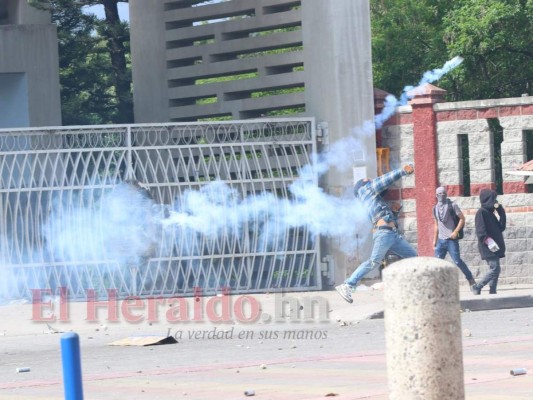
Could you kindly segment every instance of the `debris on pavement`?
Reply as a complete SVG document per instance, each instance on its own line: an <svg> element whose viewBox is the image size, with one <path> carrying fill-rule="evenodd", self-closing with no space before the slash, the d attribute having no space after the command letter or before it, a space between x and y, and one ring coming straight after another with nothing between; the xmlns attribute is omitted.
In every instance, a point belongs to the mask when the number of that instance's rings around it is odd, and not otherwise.
<svg viewBox="0 0 533 400"><path fill-rule="evenodd" d="M510 371L510 374L513 376L523 375L527 374L527 369L525 368L515 368Z"/></svg>
<svg viewBox="0 0 533 400"><path fill-rule="evenodd" d="M17 373L29 372L32 370L28 367L20 367L15 369Z"/></svg>
<svg viewBox="0 0 533 400"><path fill-rule="evenodd" d="M161 336L153 335L140 335L136 336L132 336L109 343L110 346L147 346L156 345L173 344L178 343L175 337L162 335Z"/></svg>
<svg viewBox="0 0 533 400"><path fill-rule="evenodd" d="M43 331L43 333L51 334L62 333L62 331L60 331L51 326L50 324L46 323L47 329L46 331Z"/></svg>

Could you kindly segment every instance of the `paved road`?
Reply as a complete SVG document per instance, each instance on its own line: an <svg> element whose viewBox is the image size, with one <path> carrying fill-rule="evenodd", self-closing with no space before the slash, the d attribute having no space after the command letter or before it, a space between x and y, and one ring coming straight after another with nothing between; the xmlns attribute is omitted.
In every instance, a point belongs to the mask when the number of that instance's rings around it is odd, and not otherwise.
<svg viewBox="0 0 533 400"><path fill-rule="evenodd" d="M257 399L321 399L330 393L339 399L388 399L385 356L385 337L382 319L368 319L370 315L378 316L382 307L382 291L368 291L355 294L356 303L348 305L333 292L325 292L292 294L283 298L272 295L255 295L263 316L258 321L247 324L235 322L235 318L223 324L204 321L169 324L164 318L160 323L144 321L135 324L122 320L114 323L105 321L107 309L99 310L100 320L88 323L85 303L71 304L69 311L71 320L68 324L57 321L49 324L30 321L31 305L11 305L0 309L2 321L0 376L0 399L63 399L60 351L60 333L51 333L49 327L61 331L72 329L80 334L82 353L85 399L225 399L244 399L244 390L254 390ZM524 367L533 371L533 314L528 307L462 313L463 342L466 398L470 400L533 399L533 374L512 377L509 372L511 368ZM178 338L178 344L143 347L120 347L107 345L112 341L139 334L168 333ZM317 306L321 299L327 303L328 319L324 319L317 307L314 322L306 322L302 314L308 305L304 300L315 298ZM520 299L532 292L528 287L520 291L500 291L498 302L508 304L511 298ZM284 298L287 313L300 308L299 315L276 316L276 308ZM463 290L460 297L465 301L480 299L497 303L494 296L473 297ZM16 367L31 367L28 373L15 373ZM237 298L232 297L233 307Z"/></svg>

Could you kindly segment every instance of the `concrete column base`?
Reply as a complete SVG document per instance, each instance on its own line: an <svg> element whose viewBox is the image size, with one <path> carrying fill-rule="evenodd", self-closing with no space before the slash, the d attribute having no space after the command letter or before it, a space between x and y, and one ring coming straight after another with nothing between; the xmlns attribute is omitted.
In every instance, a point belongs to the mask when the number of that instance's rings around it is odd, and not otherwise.
<svg viewBox="0 0 533 400"><path fill-rule="evenodd" d="M449 262L431 257L417 257L402 260L385 269L383 274L384 288L387 365L390 399L395 400L423 399L428 400L464 400L464 381L458 276L458 268Z"/></svg>

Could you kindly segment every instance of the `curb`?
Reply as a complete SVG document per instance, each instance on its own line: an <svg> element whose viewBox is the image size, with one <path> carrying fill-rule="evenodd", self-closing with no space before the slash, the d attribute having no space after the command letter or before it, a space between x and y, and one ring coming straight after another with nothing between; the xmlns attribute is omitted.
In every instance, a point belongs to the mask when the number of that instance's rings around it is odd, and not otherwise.
<svg viewBox="0 0 533 400"><path fill-rule="evenodd" d="M533 307L533 296L529 295L524 295L524 296L492 298L488 299L470 299L461 301L461 310L479 311L494 310L518 308L524 308Z"/></svg>
<svg viewBox="0 0 533 400"><path fill-rule="evenodd" d="M498 310L504 309L525 308L533 307L533 296L529 295L524 295L525 296L491 298L489 299L475 299L461 300L460 302L461 310L465 311L467 310L471 312L477 311ZM384 310L380 310L369 315L364 319L384 319Z"/></svg>

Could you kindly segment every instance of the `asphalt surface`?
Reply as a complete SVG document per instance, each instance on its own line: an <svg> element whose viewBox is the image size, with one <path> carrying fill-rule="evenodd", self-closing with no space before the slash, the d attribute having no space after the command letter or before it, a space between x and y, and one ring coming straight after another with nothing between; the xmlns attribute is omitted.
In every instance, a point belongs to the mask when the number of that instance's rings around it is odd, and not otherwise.
<svg viewBox="0 0 533 400"><path fill-rule="evenodd" d="M203 298L197 302L190 298L178 303L189 313L179 312L167 301L154 306L158 314L150 313L148 304L118 304L116 319L105 304L100 304L93 318L91 305L71 302L65 310L57 301L37 310L30 304L11 304L0 307L0 361L0 399L64 399L60 344L62 334L73 330L80 338L84 394L86 399L245 399L245 391L251 391L257 399L320 399L326 397L342 399L388 399L383 313L383 291L367 289L354 292L354 304L348 304L334 291L252 295L253 299L242 296ZM498 294L474 296L465 287L460 290L464 370L466 400L533 399L533 374L511 376L510 369L523 368L533 372L533 312L533 286L500 286ZM109 346L114 341L148 335L173 336L178 343L152 346ZM58 317L68 315L69 320L44 321L52 312ZM29 372L16 373L16 368L29 367ZM259 317L254 321L246 321L255 311Z"/></svg>

